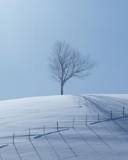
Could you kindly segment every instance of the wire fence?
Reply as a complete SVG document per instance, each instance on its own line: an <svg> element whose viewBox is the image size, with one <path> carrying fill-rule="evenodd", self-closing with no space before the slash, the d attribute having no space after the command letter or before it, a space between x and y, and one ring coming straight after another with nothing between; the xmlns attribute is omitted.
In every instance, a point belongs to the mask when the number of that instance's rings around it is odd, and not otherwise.
<svg viewBox="0 0 128 160"><path fill-rule="evenodd" d="M107 113L105 114L99 113L101 112L94 114L89 114L87 113L82 115L76 116L71 116L66 120L59 120L55 122L49 122L47 121L42 123L42 126L38 127L32 127L27 130L17 132L17 134L15 133L11 134L13 135L4 136L0 137L0 139L8 139L12 138L12 141L13 143L15 138L29 137L30 139L30 136L36 136L48 133L51 134L55 132L56 131L62 130L64 129L68 129L76 127L82 127L88 125L92 125L98 123L100 123L108 121L115 120L119 119L128 118L128 114L125 107L123 107L122 110L116 112L111 110Z"/></svg>
<svg viewBox="0 0 128 160"><path fill-rule="evenodd" d="M14 146L15 152L16 153L19 160L21 160L23 159L21 154L17 146L17 141L15 141L19 138L26 138L29 140L30 144L33 148L33 149L36 154L38 159L41 160L42 160L41 156L38 150L34 144L33 142L34 138L35 140L40 138L43 137L46 139L49 145L54 152L58 160L62 159L60 157L60 156L56 150L53 145L48 138L48 135L59 133L59 135L64 143L65 143L67 147L70 151L74 157L77 157L77 154L72 147L68 141L64 136L62 133L71 129L88 145L89 145L92 150L96 152L94 147L89 144L85 137L79 133L79 130L75 131L80 127L84 128L87 127L90 131L90 132L94 134L97 138L100 141L109 148L111 149L111 146L106 142L104 140L91 126L97 123L103 123L101 122L111 121L119 119L123 119L128 118L128 115L124 106L121 111L115 112L111 110L111 111L106 114L96 113L98 114L87 114L76 116L70 117L70 119L66 120L61 120L54 122L47 122L40 127L29 128L25 133L26 134L17 134L13 133L12 135L3 137L0 137L0 139L7 139L12 140L5 144L0 145L0 150L4 148L9 146L11 144ZM4 159L0 153L0 159ZM128 131L124 131L128 133ZM122 127L121 125L120 128Z"/></svg>

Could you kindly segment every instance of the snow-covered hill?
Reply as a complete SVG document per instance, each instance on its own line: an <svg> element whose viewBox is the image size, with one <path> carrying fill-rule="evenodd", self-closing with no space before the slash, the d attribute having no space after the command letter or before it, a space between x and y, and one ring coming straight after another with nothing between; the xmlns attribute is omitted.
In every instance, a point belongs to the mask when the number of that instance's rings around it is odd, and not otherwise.
<svg viewBox="0 0 128 160"><path fill-rule="evenodd" d="M7 160L62 160L66 159L77 160L109 160L127 160L128 154L127 150L128 146L128 126L127 128L128 121L127 117L128 113L128 95L98 95L73 95L61 96L39 97L27 98L3 101L0 102L0 159Z"/></svg>

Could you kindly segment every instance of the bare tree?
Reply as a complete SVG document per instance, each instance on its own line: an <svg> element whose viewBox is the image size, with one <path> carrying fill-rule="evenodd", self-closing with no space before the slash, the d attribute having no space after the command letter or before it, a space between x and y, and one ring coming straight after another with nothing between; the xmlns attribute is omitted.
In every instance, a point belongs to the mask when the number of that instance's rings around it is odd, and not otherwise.
<svg viewBox="0 0 128 160"><path fill-rule="evenodd" d="M58 82L59 82L61 91L61 95L63 95L64 91L64 85L65 85L67 81L74 77L83 78L89 75L90 74L90 70L95 66L94 62L92 62L89 55L82 56L79 51L75 50L76 49L71 48L71 46L65 42L57 41L59 42L55 43L53 50L53 52L50 58L50 68L52 75L53 78Z"/></svg>

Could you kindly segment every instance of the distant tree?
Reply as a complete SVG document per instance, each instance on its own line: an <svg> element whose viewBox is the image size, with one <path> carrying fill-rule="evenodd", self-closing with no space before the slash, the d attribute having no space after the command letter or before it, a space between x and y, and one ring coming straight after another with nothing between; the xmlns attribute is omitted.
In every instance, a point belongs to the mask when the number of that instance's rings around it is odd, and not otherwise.
<svg viewBox="0 0 128 160"><path fill-rule="evenodd" d="M89 75L90 74L90 70L95 66L94 62L91 61L90 56L91 55L84 55L84 56L80 54L80 52L72 48L68 43L60 41L56 42L53 49L53 53L51 55L49 59L50 64L49 62L50 69L52 76L60 85L60 92L62 96L64 93L64 86L68 80L69 80L74 77L83 78Z"/></svg>

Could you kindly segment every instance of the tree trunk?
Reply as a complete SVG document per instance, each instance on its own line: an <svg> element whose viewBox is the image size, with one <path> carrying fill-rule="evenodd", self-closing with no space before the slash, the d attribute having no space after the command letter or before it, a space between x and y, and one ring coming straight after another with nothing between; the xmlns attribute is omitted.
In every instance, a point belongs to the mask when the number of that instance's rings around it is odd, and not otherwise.
<svg viewBox="0 0 128 160"><path fill-rule="evenodd" d="M61 95L65 94L64 93L63 89L64 85L65 84L61 83Z"/></svg>

